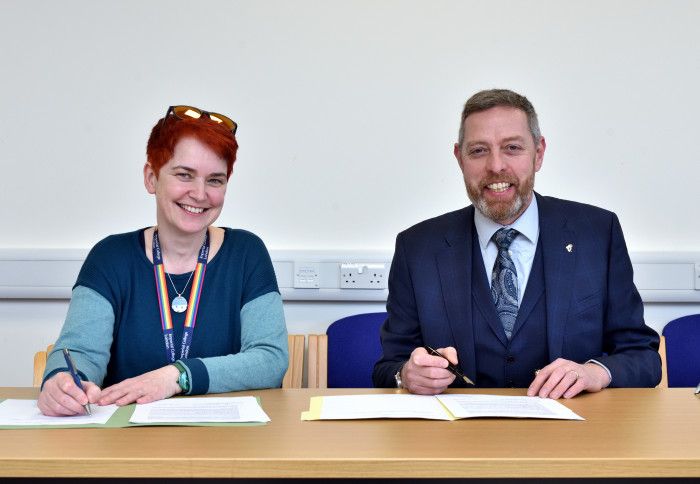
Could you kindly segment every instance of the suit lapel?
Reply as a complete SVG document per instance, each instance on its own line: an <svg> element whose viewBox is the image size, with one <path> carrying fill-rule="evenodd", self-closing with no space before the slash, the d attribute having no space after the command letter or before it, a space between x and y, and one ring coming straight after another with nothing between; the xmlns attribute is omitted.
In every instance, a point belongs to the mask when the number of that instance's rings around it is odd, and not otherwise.
<svg viewBox="0 0 700 484"><path fill-rule="evenodd" d="M563 339L565 332L575 272L577 254L575 233L570 227L565 216L551 201L536 194L539 210L540 239L542 243L542 248L545 282L548 344L550 361L560 357L562 353Z"/></svg>
<svg viewBox="0 0 700 484"><path fill-rule="evenodd" d="M471 276L473 264L471 253L471 244L473 231L473 221L474 207L468 207L465 211L465 216L464 226L452 228L445 236L446 246L442 251L437 254L437 264L444 301L449 323L459 358L459 364L466 376L475 381L476 376L476 365L472 318L471 296L472 292Z"/></svg>
<svg viewBox="0 0 700 484"><path fill-rule="evenodd" d="M507 347L509 343L502 324L500 317L497 312L488 283L488 279L479 243L478 237L475 232L472 239L472 279L473 307L477 308L495 336L496 336L504 347Z"/></svg>
<svg viewBox="0 0 700 484"><path fill-rule="evenodd" d="M512 336L514 338L525 323L539 300L545 291L544 281L542 269L543 246L540 239L537 245L533 262L529 277L526 283L526 289L519 309Z"/></svg>

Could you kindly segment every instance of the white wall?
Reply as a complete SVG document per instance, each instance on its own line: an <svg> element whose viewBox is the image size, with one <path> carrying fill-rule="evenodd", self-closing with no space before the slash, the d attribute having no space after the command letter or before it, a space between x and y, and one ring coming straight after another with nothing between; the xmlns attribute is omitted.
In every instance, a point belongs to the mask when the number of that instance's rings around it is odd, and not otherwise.
<svg viewBox="0 0 700 484"><path fill-rule="evenodd" d="M526 94L537 108L548 148L536 186L541 193L593 203L618 212L631 251L698 251L699 167L695 147L700 129L700 62L696 23L700 15L700 3L693 0L483 1L354 0L172 1L4 0L0 6L0 63L2 67L0 133L0 248L87 248L106 235L154 223L154 204L142 187L141 172L148 131L170 104L187 103L226 113L239 122L239 157L220 224L245 228L258 233L272 250L392 250L395 233L419 220L466 205L466 196L452 152L462 104L477 89L505 86ZM17 340L29 338L28 348L57 328L65 312L65 301L24 301L0 300L0 349L19 358ZM365 308L365 304L287 303L286 309L291 331L306 324L320 328L339 315ZM695 305L658 305L659 321L700 309ZM0 385L26 383L2 374Z"/></svg>
<svg viewBox="0 0 700 484"><path fill-rule="evenodd" d="M698 1L609 0L571 2L358 0L174 1L3 0L0 63L3 67L0 126L0 161L2 168L0 247L88 247L105 235L154 223L154 204L142 187L141 170L148 131L171 103L189 103L229 114L240 123L240 154L221 224L253 229L274 249L392 249L395 233L417 221L465 205L466 198L452 150L462 104L475 90L502 85L527 94L538 110L549 148L536 187L543 193L594 203L616 210L620 217L632 250L696 250L698 233L687 224L697 218L699 169L695 147L700 125L700 52L697 48Z"/></svg>

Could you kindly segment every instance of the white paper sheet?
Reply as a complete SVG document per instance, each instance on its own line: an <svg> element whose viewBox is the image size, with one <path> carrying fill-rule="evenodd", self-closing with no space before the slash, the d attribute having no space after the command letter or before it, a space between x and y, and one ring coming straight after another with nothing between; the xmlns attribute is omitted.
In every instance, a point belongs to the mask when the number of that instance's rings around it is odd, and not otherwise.
<svg viewBox="0 0 700 484"><path fill-rule="evenodd" d="M556 419L585 420L557 401L537 397L460 394L450 394L434 396L424 396L401 393L402 394L379 394L320 396L311 398L309 411L302 412L302 420L331 420L387 418L415 418L439 420L451 420L464 418L489 417Z"/></svg>
<svg viewBox="0 0 700 484"><path fill-rule="evenodd" d="M256 398L251 396L243 397L223 397L201 398L194 397L169 399L145 404L137 404L135 410L130 419L131 423L165 423L228 422L269 422L269 418L259 404Z"/></svg>
<svg viewBox="0 0 700 484"><path fill-rule="evenodd" d="M51 417L41 414L37 406L37 400L7 399L0 403L0 425L20 425L24 426L55 425L105 424L118 408L116 405L101 406L95 405L91 405L91 409L92 415L84 415L65 417Z"/></svg>
<svg viewBox="0 0 700 484"><path fill-rule="evenodd" d="M432 396L426 396L406 394L376 394L368 395L324 396L320 415L320 419L357 419L380 418L416 418L442 420L449 420L448 416L437 400Z"/></svg>
<svg viewBox="0 0 700 484"><path fill-rule="evenodd" d="M536 397L518 396L503 396L476 394L447 394L436 396L454 416L460 418L483 417L501 417L524 418L554 419L585 420L576 414L565 406L554 400Z"/></svg>

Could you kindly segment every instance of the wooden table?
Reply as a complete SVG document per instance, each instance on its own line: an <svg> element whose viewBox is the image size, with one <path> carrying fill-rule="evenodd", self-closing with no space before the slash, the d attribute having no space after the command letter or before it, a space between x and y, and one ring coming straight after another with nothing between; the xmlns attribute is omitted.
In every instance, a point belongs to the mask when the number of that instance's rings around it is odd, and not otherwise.
<svg viewBox="0 0 700 484"><path fill-rule="evenodd" d="M333 421L301 422L300 413L308 408L309 397L322 394L379 393L392 390L354 389L277 389L241 393L261 396L262 406L273 421L265 426L235 427L157 427L110 429L0 430L0 477L291 477L310 478L333 477L413 477L700 477L700 400L691 389L608 389L600 393L583 395L563 403L587 420L583 421L560 421L517 419L469 419L457 421L395 420ZM36 389L0 388L1 398L36 398ZM524 396L524 390L479 390L484 393Z"/></svg>

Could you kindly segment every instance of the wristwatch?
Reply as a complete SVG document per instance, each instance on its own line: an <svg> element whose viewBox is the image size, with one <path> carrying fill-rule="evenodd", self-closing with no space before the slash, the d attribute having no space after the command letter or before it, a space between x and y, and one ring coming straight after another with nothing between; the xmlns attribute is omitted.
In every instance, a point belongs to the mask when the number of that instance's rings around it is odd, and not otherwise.
<svg viewBox="0 0 700 484"><path fill-rule="evenodd" d="M404 388L402 382L401 375L401 371L403 367L403 364L395 374L394 376L396 383L396 387L399 388Z"/></svg>
<svg viewBox="0 0 700 484"><path fill-rule="evenodd" d="M178 361L172 363L180 372L178 380L178 384L181 389L183 394L189 393L190 388L190 384L188 375L186 369L184 365Z"/></svg>

